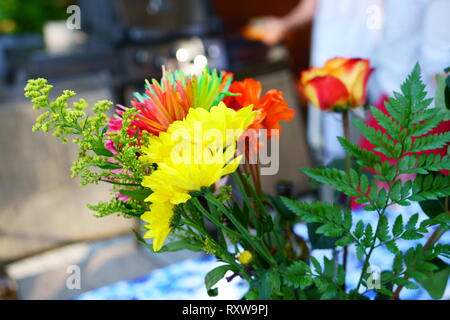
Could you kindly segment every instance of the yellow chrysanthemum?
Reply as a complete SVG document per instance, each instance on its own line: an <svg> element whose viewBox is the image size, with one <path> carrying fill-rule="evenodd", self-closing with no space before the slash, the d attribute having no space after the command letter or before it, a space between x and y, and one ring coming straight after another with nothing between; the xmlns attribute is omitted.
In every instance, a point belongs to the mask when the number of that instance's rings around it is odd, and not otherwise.
<svg viewBox="0 0 450 320"><path fill-rule="evenodd" d="M141 219L150 224L144 226L149 229L144 236L144 238L153 238L153 248L155 251L159 250L162 246L166 237L169 233L171 229L171 221L173 214L173 205L168 202L161 203L153 203L150 207L150 211L145 212L141 217Z"/></svg>
<svg viewBox="0 0 450 320"><path fill-rule="evenodd" d="M143 152L141 160L151 163L155 163L159 166L151 175L144 178L142 185L151 189L153 193L145 200L152 203L150 210L143 215L143 219L149 223L146 238L154 238L153 247L155 251L160 249L171 229L170 221L173 215L173 207L189 200L191 191L200 191L202 187L209 187L222 177L235 171L240 163L241 156L236 157L236 143L239 138L252 122L256 114L251 106L235 111L221 103L208 111L202 108L190 109L185 120L172 123L166 132L150 138L148 146L142 148Z"/></svg>
<svg viewBox="0 0 450 320"><path fill-rule="evenodd" d="M252 111L252 105L237 111L229 108L222 102L217 106L213 107L208 111L202 108L192 109L183 121L176 121L171 124L165 133L150 138L148 146L142 149L144 153L140 160L150 163L159 163L170 157L176 157L178 150L188 150L191 144L196 144L192 148L201 148L203 151L205 145L214 145L218 148L224 148L235 143L237 139L250 125L258 112ZM199 153L189 151L187 157L193 157Z"/></svg>

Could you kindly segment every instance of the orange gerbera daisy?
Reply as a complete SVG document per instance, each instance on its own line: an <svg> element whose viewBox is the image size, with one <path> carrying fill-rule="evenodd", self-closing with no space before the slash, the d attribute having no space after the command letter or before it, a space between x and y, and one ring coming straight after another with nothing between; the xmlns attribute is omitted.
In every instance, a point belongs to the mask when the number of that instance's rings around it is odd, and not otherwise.
<svg viewBox="0 0 450 320"><path fill-rule="evenodd" d="M281 131L280 121L291 121L295 114L295 110L289 109L286 101L284 100L282 92L277 90L269 90L261 98L262 87L261 83L249 78L242 81L236 81L232 83L228 91L237 95L229 96L224 99L224 103L230 108L237 110L252 104L254 110L259 112L250 128L255 129L266 129L269 138L273 134ZM274 132L271 130L278 130Z"/></svg>

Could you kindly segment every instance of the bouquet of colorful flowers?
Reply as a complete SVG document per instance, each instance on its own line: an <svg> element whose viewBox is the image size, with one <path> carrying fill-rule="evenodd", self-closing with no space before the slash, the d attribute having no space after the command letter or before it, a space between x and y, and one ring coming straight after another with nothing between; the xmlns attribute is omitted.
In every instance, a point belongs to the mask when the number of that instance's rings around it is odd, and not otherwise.
<svg viewBox="0 0 450 320"><path fill-rule="evenodd" d="M205 251L224 263L208 273L205 282L209 295L217 295L216 283L228 273L234 273L228 279L238 276L247 281L250 288L244 299L335 299L364 298L365 291L359 289L362 284L369 291L368 272L362 269L359 287L345 290L345 269L337 259L320 262L311 256L306 241L293 233L293 226L300 222L313 222L322 224L315 232L336 238L335 246L355 246L366 270L372 250L384 244L396 252L394 267L377 291L379 295L392 296L390 284L413 286L409 278L437 271L438 267L430 261L441 255L449 256L449 246L435 244L417 248L403 256L395 246L395 240L421 237L431 226L439 225L442 230L448 230L449 217L441 212L416 226L417 217L413 217L404 227L400 216L394 226L394 234L390 236L384 211L392 202L405 204L410 200L437 199L450 195L449 178L435 171L449 168L449 156L422 156L415 153L428 148L443 147L450 139L449 133L423 136L434 127L439 110L425 109L429 102L424 96L417 68L403 86L402 93L388 103L389 116L374 110L374 115L387 133L359 124L359 128L376 147L373 151L364 150L343 138L339 140L349 155L357 159L360 166L376 170L372 181L360 171L348 167L347 173L331 168L303 169L306 174L317 181L334 185L340 191L362 203L367 203L366 209L379 213L379 222L375 230L362 219L354 226L351 211L345 206L317 202L309 203L267 195L262 191L258 151L280 135L280 121L291 121L295 111L289 108L280 91L270 90L262 95L262 85L255 80L233 81L233 74L206 69L198 75L186 75L180 71L171 72L163 70L162 80L146 81L145 93L136 93L130 107L118 106L113 117L107 115L113 103L101 100L87 113L88 105L83 99L68 105L75 92L67 90L52 102L49 97L52 86L44 79L29 80L24 94L32 100L35 109L43 110L32 130L49 132L66 143L70 140L79 146L78 159L73 163L72 176L79 177L82 185L101 182L111 184L112 196L110 201L87 206L101 217L113 214L144 220L145 235L135 232L139 240L151 250L160 252L182 250ZM323 109L336 105L341 112L362 104L365 99L365 86L370 73L366 62L352 61L343 68L344 79L320 72L304 76L304 94ZM421 175L414 181L402 182L397 176L405 172ZM380 152L399 160L394 166L374 152ZM328 66L331 71L342 67L348 60L341 59ZM389 188L379 188L376 181L387 181Z"/></svg>

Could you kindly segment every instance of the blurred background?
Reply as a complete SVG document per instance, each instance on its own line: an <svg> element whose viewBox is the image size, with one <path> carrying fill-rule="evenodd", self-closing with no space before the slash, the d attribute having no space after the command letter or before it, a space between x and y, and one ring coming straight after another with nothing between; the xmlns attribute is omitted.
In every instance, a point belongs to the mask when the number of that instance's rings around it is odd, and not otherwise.
<svg viewBox="0 0 450 320"><path fill-rule="evenodd" d="M23 95L23 88L28 78L45 77L55 86L54 96L64 89L71 89L91 103L105 98L127 107L134 91L143 91L144 79L160 78L162 67L195 73L207 66L232 72L239 81L250 76L263 83L264 90L274 88L282 91L291 108L297 109L295 121L283 125L281 141L280 170L277 176L265 176L263 182L265 191L273 194L286 192L305 197L315 197L316 193L297 169L325 162L329 137L335 138L337 131L329 130L325 134L320 130L333 127L308 107L296 88L300 72L312 65L319 66L326 60L337 56L370 58L377 69L369 87L369 101L374 103L397 87L417 60L422 62L429 88L433 90L433 76L450 65L448 16L450 9L448 0L286 0L280 1L260 0L0 0L0 298L39 299L70 299L82 297L132 297L131 285L147 284L136 291L149 293L139 298L206 298L198 265L209 266L213 261L189 252L153 254L136 242L131 229L139 227L137 222L114 216L97 219L84 205L97 202L109 196L108 186L79 187L79 181L70 179L70 164L77 151L70 145L61 145L56 139L30 132L36 115ZM218 298L239 298L243 288L235 285ZM192 270L192 279L176 285L179 269ZM82 284L68 285L68 277L76 273L79 266ZM108 292L94 291L99 288L111 288Z"/></svg>

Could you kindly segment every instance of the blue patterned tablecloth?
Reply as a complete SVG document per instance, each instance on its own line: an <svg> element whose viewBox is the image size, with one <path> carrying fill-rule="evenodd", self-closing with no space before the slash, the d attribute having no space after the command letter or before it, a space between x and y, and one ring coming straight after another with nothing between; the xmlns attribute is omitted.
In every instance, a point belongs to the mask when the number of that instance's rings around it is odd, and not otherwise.
<svg viewBox="0 0 450 320"><path fill-rule="evenodd" d="M121 281L114 284L90 291L82 294L75 299L80 300L156 300L160 299L175 300L192 300L209 299L236 300L241 298L248 289L248 285L237 276L229 283L225 278L218 282L219 293L217 297L209 297L205 289L204 278L207 273L212 269L224 263L218 262L211 256L205 256L195 259L191 259L176 263L164 268L156 270L145 276L129 281ZM228 277L233 273L229 272Z"/></svg>
<svg viewBox="0 0 450 320"><path fill-rule="evenodd" d="M209 297L206 292L204 284L204 277L210 270L222 264L210 256L204 256L200 258L187 260L152 272L145 276L129 281L123 281L85 293L75 298L81 300L104 299L112 300L123 299L123 300L142 299L146 300L151 299L217 299L232 300L242 298L249 286L237 276L230 282L223 278L218 284L219 292L218 297ZM354 288L358 280L363 262L357 259L354 251L350 246L348 261L348 267L347 284L348 288ZM426 218L419 206L415 203L408 207L392 206L387 213L391 226L397 214L402 214L404 222L417 211L420 215L419 221ZM379 248L372 254L371 263L383 270L390 270L393 256L387 249ZM400 294L400 299L431 299L430 295L424 290L409 290L405 288ZM377 213L354 211L354 220L362 219L367 223L372 223L375 228ZM331 259L332 255L332 249L313 250L311 254L321 262L325 256ZM415 241L398 241L400 250L405 251L413 244L424 243L428 237ZM307 230L305 224L298 224L295 229L296 233L307 239ZM450 299L450 283L448 283L443 299ZM440 240L445 243L450 243L450 231ZM231 275L230 271L227 276Z"/></svg>

